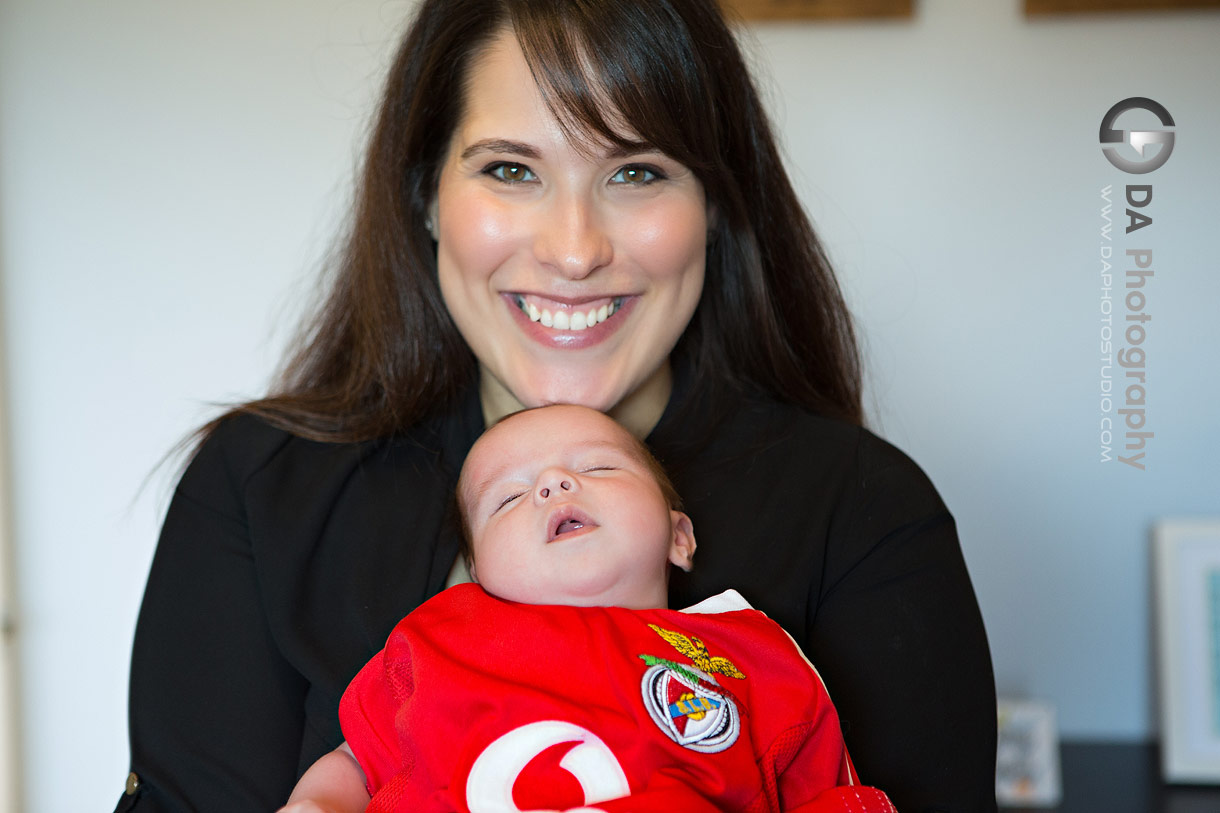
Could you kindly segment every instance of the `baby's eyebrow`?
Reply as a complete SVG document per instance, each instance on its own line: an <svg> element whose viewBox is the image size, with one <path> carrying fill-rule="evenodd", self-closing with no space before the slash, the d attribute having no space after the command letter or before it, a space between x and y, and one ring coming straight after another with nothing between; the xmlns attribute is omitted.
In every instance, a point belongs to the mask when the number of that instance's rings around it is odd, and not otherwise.
<svg viewBox="0 0 1220 813"><path fill-rule="evenodd" d="M487 492L491 485L503 476L506 466L502 465L495 468L468 490L470 498L467 502L469 506L473 508L480 502Z"/></svg>
<svg viewBox="0 0 1220 813"><path fill-rule="evenodd" d="M593 450L606 450L622 454L626 456L634 459L635 456L631 447L621 442L607 441L591 441L587 443L585 448Z"/></svg>
<svg viewBox="0 0 1220 813"><path fill-rule="evenodd" d="M482 499L493 484L504 477L511 465L503 464L495 467L468 490L469 497L468 503L472 508ZM620 453L634 460L637 456L631 448L620 442L597 440L582 443L582 450L607 450Z"/></svg>

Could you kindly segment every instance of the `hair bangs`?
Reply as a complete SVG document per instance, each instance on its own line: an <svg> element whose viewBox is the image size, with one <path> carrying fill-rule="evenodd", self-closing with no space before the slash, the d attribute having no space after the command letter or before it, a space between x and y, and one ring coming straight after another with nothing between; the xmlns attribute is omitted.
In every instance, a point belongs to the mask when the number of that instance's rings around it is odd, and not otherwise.
<svg viewBox="0 0 1220 813"><path fill-rule="evenodd" d="M552 1L515 3L510 21L531 72L552 112L573 146L591 152L603 144L629 150L652 149L665 153L702 176L711 170L718 130L703 67L700 63L683 20L663 4Z"/></svg>

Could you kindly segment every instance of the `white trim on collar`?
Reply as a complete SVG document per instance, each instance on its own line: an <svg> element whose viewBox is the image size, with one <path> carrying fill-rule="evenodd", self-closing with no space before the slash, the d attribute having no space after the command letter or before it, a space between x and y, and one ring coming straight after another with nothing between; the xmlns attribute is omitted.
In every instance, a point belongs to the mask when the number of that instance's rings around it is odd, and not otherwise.
<svg viewBox="0 0 1220 813"><path fill-rule="evenodd" d="M753 609L751 605L734 589L728 589L720 594L710 597L690 607L684 608L680 612L694 614L711 614L742 610Z"/></svg>

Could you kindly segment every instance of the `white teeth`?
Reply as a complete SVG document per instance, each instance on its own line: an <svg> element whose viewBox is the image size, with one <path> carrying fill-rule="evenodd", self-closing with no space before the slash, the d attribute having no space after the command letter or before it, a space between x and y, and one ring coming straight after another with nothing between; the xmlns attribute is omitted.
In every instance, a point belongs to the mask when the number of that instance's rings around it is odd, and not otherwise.
<svg viewBox="0 0 1220 813"><path fill-rule="evenodd" d="M522 295L517 295L514 299L515 305L534 322L540 322L543 326L560 330L578 331L587 329L605 321L618 310L622 302L622 297L613 298L608 304L586 311L571 311L557 310L553 313L547 309L540 309L533 303L527 303Z"/></svg>

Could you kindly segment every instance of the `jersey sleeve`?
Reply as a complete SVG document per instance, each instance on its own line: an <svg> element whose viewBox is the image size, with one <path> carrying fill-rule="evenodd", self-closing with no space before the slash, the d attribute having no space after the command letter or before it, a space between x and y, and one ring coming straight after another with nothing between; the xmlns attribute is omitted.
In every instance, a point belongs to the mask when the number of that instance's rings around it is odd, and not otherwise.
<svg viewBox="0 0 1220 813"><path fill-rule="evenodd" d="M227 422L201 447L176 489L159 539L138 620L132 658L129 712L132 772L140 778L137 792L122 795L117 810L144 813L197 810L264 811L283 805L296 779L302 736L305 682L280 653L262 611L262 600L241 498L241 467L228 454L232 428ZM271 451L261 448L247 452L263 456Z"/></svg>
<svg viewBox="0 0 1220 813"><path fill-rule="evenodd" d="M340 722L347 742L365 774L370 796L375 796L380 789L392 780L402 767L401 743L394 726L397 708L405 697L401 684L393 685L386 668L386 653L383 649L360 670L341 699L339 709ZM396 658L396 668L410 668Z"/></svg>
<svg viewBox="0 0 1220 813"><path fill-rule="evenodd" d="M859 786L859 780L843 740L838 715L820 674L788 633L759 611L737 614L746 630L750 625L756 630L743 639L752 642L755 677L746 679L757 682L751 689L751 714L762 793L759 802L767 810L842 810L826 801L822 794L829 788ZM809 807L821 798L823 807ZM860 813L871 813L872 807L862 807Z"/></svg>
<svg viewBox="0 0 1220 813"><path fill-rule="evenodd" d="M766 796L770 799L767 809L808 813L897 813L886 794L876 788L861 785L838 731L837 719L833 715L825 718L825 724L793 727L760 762ZM832 787L810 780L825 772L826 762L838 762L837 784Z"/></svg>
<svg viewBox="0 0 1220 813"><path fill-rule="evenodd" d="M897 813L897 810L885 794L875 788L863 786L841 786L825 790L808 803L795 806L783 806L779 809L785 813Z"/></svg>

